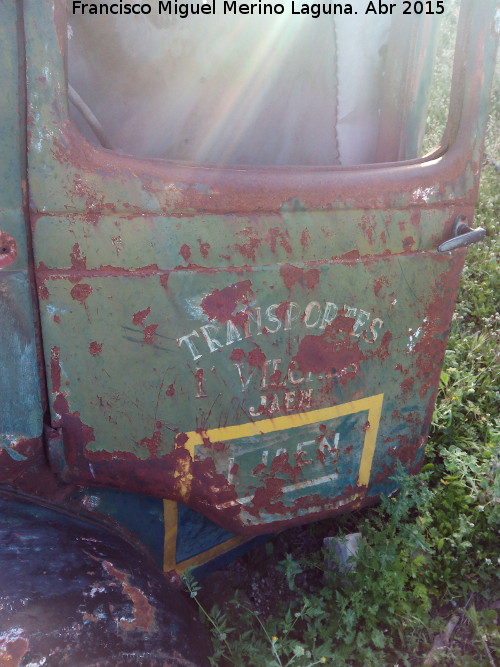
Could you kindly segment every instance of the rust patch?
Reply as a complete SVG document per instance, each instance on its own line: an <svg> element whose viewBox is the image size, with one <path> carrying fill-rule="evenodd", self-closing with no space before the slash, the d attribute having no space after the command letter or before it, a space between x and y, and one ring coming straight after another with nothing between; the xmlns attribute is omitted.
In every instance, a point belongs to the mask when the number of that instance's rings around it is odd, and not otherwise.
<svg viewBox="0 0 500 667"><path fill-rule="evenodd" d="M150 603L144 593L138 588L129 584L129 575L115 567L108 560L102 560L103 567L108 574L114 577L121 583L124 594L131 600L133 611L134 620L120 619L119 626L126 632L134 630L138 630L149 633L156 629L154 608Z"/></svg>
<svg viewBox="0 0 500 667"><path fill-rule="evenodd" d="M284 322L290 307L291 307L291 302L287 301L283 301L285 302L280 303L276 309L275 313L277 318Z"/></svg>
<svg viewBox="0 0 500 667"><path fill-rule="evenodd" d="M243 349L239 348L235 348L231 351L230 360L232 361L239 362L243 360L245 356L245 353Z"/></svg>
<svg viewBox="0 0 500 667"><path fill-rule="evenodd" d="M204 389L204 371L202 368L198 368L194 375L196 379L198 389L197 398L204 398L208 397Z"/></svg>
<svg viewBox="0 0 500 667"><path fill-rule="evenodd" d="M233 314L238 305L241 301L244 305L248 305L250 299L253 295L252 288L252 284L250 280L245 280L224 288L220 290L216 289L210 294L203 298L201 305L203 310L210 320L215 320L221 323L225 323L234 318Z"/></svg>
<svg viewBox="0 0 500 667"><path fill-rule="evenodd" d="M389 282L388 278L384 276L375 280L373 285L374 291L375 296L378 297L380 292L380 291L384 285L388 286Z"/></svg>
<svg viewBox="0 0 500 667"><path fill-rule="evenodd" d="M149 307L145 309L134 313L132 320L133 324L137 326L140 325L144 326L144 321L150 313L151 311L151 307Z"/></svg>
<svg viewBox="0 0 500 667"><path fill-rule="evenodd" d="M83 209L84 213L84 218L89 224L96 225L99 220L102 210L105 208L104 203L104 195L100 194L98 195L95 189L88 185L82 178L80 174L75 174L73 185L73 192L78 197L84 199ZM56 145L56 141L54 141L54 145Z"/></svg>
<svg viewBox="0 0 500 667"><path fill-rule="evenodd" d="M237 495L233 484L228 484L226 477L222 474L217 472L214 460L210 457L202 460L195 460L193 464L194 478L192 482L193 486L193 499L196 497L202 499L203 513L220 521L220 511L215 507L219 503L224 504L233 502L237 500ZM229 521L236 520L236 525L240 525L241 531L241 523L238 519L241 509L238 503L237 505L228 507L223 513L224 518Z"/></svg>
<svg viewBox="0 0 500 667"><path fill-rule="evenodd" d="M173 384L170 384L168 388L165 392L165 395L169 397L173 397L175 394L175 388Z"/></svg>
<svg viewBox="0 0 500 667"><path fill-rule="evenodd" d="M137 444L143 448L146 448L152 457L157 457L159 453L162 443L161 426L161 422L156 422L156 429L150 438L145 437L141 440Z"/></svg>
<svg viewBox="0 0 500 667"><path fill-rule="evenodd" d="M303 250L305 251L310 244L311 242L311 237L309 232L308 229L304 229L301 234L300 240Z"/></svg>
<svg viewBox="0 0 500 667"><path fill-rule="evenodd" d="M8 632L2 637L0 637L0 664L4 667L19 667L22 659L29 650L29 642L24 637L16 636L15 634L15 630Z"/></svg>
<svg viewBox="0 0 500 667"><path fill-rule="evenodd" d="M352 507L360 504L360 500L355 496L364 494L366 487L352 486L347 486L342 494L331 499L326 499L318 495L305 496L294 500L292 505L285 505L281 499L283 495L283 488L286 483L285 479L271 477L265 480L265 485L256 489L251 505L246 507L249 514L256 517L262 512L266 513L298 518L296 514L301 510L316 508L322 508L307 517L306 521L317 520L322 513L328 512L328 507L337 505L350 498L354 499L346 504L341 508L343 512ZM273 522L274 528L279 529L280 524L290 524L288 520ZM302 515L300 519L303 524L304 517Z"/></svg>
<svg viewBox="0 0 500 667"><path fill-rule="evenodd" d="M173 490L180 498L183 503L188 503L191 495L192 485L194 476L192 471L193 463L190 453L186 450L181 448L175 451L176 455L175 469L173 475L174 482L173 486Z"/></svg>
<svg viewBox="0 0 500 667"><path fill-rule="evenodd" d="M14 238L5 232L0 230L0 269L6 268L12 264L15 260L17 256L17 244Z"/></svg>
<svg viewBox="0 0 500 667"><path fill-rule="evenodd" d="M155 334L158 327L158 324L150 324L144 328L144 333L143 342L147 344L152 344L154 339Z"/></svg>
<svg viewBox="0 0 500 667"><path fill-rule="evenodd" d="M89 353L94 356L99 354L102 350L103 344L94 341L89 344Z"/></svg>
<svg viewBox="0 0 500 667"><path fill-rule="evenodd" d="M389 346L392 340L392 334L390 331L386 331L382 337L381 342L376 354L380 359L388 358L390 354L389 350Z"/></svg>
<svg viewBox="0 0 500 667"><path fill-rule="evenodd" d="M362 216L360 225L363 231L366 235L370 244L372 244L374 240L374 230L376 223L373 216Z"/></svg>
<svg viewBox="0 0 500 667"><path fill-rule="evenodd" d="M270 477L265 480L265 485L256 489L252 502L252 506L247 507L248 513L253 516L258 517L261 511L266 511L270 513L284 514L290 511L280 499L283 495L283 487L286 483L286 480L281 478L274 478Z"/></svg>
<svg viewBox="0 0 500 667"><path fill-rule="evenodd" d="M159 325L154 323L147 325L144 324L146 318L150 315L151 311L151 307L150 306L145 309L137 312L133 314L132 322L134 325L143 327L143 342L147 344L153 344L155 334L157 329Z"/></svg>
<svg viewBox="0 0 500 667"><path fill-rule="evenodd" d="M268 235L267 235L270 246L273 253L276 253L278 242L286 252L288 254L292 254L293 250L289 240L289 235L288 230L282 231L278 227L270 228Z"/></svg>
<svg viewBox="0 0 500 667"><path fill-rule="evenodd" d="M199 245L200 253L205 260L208 256L209 251L211 247L211 245L207 242L202 242L202 240L201 239L197 239Z"/></svg>
<svg viewBox="0 0 500 667"><path fill-rule="evenodd" d="M354 266L357 264L357 260L361 259L361 254L360 256L359 250L355 249L342 254L337 258L341 260L348 266ZM335 259L334 255L331 259Z"/></svg>
<svg viewBox="0 0 500 667"><path fill-rule="evenodd" d="M87 270L87 263L86 256L81 253L79 244L75 243L70 254L71 265L73 270Z"/></svg>
<svg viewBox="0 0 500 667"><path fill-rule="evenodd" d="M414 383L414 378L410 377L401 382L400 385L403 396L407 396L411 391L413 387Z"/></svg>
<svg viewBox="0 0 500 667"><path fill-rule="evenodd" d="M72 298L83 303L89 297L93 290L93 289L90 285L83 283L78 283L72 288L70 293Z"/></svg>
<svg viewBox="0 0 500 667"><path fill-rule="evenodd" d="M263 463L261 463L252 469L252 475L254 476L258 476L262 473L266 473L267 469L267 465Z"/></svg>
<svg viewBox="0 0 500 667"><path fill-rule="evenodd" d="M287 289L291 289L297 282L303 287L309 289L313 289L318 285L320 277L320 271L317 269L311 269L307 270L299 268L289 264L286 264L280 267L280 274Z"/></svg>
<svg viewBox="0 0 500 667"><path fill-rule="evenodd" d="M412 354L416 354L417 376L423 382L418 394L422 398L431 390L431 395L439 383L440 373L449 333L449 329L455 302L457 288L462 267L462 261L457 261L442 276L441 283L437 284L423 317L424 324L422 334L414 346Z"/></svg>
<svg viewBox="0 0 500 667"><path fill-rule="evenodd" d="M407 251L411 250L413 245L415 245L415 241L413 237L409 236L408 236L404 238L402 243L403 245L404 250Z"/></svg>
<svg viewBox="0 0 500 667"><path fill-rule="evenodd" d="M168 284L169 274L161 274L160 277L160 283L164 290L167 292L169 291L168 288Z"/></svg>
<svg viewBox="0 0 500 667"><path fill-rule="evenodd" d="M189 439L186 433L178 433L175 437L175 444L176 448L180 448L184 447L184 446L188 440Z"/></svg>
<svg viewBox="0 0 500 667"><path fill-rule="evenodd" d="M255 232L250 228L245 228L239 233L248 237L248 239L245 243L241 244L235 244L234 248L238 252L244 257L250 260L254 263L256 263L256 253L258 249L262 243L262 239L256 236Z"/></svg>
<svg viewBox="0 0 500 667"><path fill-rule="evenodd" d="M385 464L380 472L375 476L374 481L377 483L383 482L385 480L394 473L395 468L395 464L391 467Z"/></svg>
<svg viewBox="0 0 500 667"><path fill-rule="evenodd" d="M267 359L266 356L259 347L256 347L249 352L247 357L249 365L255 367L261 367L265 364Z"/></svg>
<svg viewBox="0 0 500 667"><path fill-rule="evenodd" d="M60 351L60 349L58 346L54 346L51 350L50 361L50 367L52 390L53 393L57 393L60 391L61 383Z"/></svg>
<svg viewBox="0 0 500 667"><path fill-rule="evenodd" d="M412 226L416 228L419 232L420 234L421 218L421 210L418 208L412 210L410 218L410 222Z"/></svg>
<svg viewBox="0 0 500 667"><path fill-rule="evenodd" d="M180 249L179 253L187 264L191 256L191 249L189 245L187 244L183 244Z"/></svg>
<svg viewBox="0 0 500 667"><path fill-rule="evenodd" d="M94 431L92 427L88 426L81 421L79 412L70 413L67 399L62 393L58 393L53 403L54 412L60 417L54 423L55 428L62 427L66 454L69 465L73 465L78 463L79 449L83 451L86 445L95 440Z"/></svg>
<svg viewBox="0 0 500 667"><path fill-rule="evenodd" d="M337 371L357 363L365 357L359 347L359 341L354 341L347 335L341 338L331 332L326 332L321 335L306 335L300 342L298 351L295 357L293 358L301 372L318 374L322 372ZM353 318L342 318L350 321Z"/></svg>
<svg viewBox="0 0 500 667"><path fill-rule="evenodd" d="M48 289L45 283L40 283L42 284L39 284L37 289L38 291L38 295L40 300L47 300L50 298L50 294Z"/></svg>
<svg viewBox="0 0 500 667"><path fill-rule="evenodd" d="M414 474L421 466L421 461L417 461L417 455L423 443L423 439L418 437L410 438L405 435L397 435L399 445L389 448L389 453L395 458L392 465L394 471L396 467L396 460L398 460L407 467L410 474Z"/></svg>

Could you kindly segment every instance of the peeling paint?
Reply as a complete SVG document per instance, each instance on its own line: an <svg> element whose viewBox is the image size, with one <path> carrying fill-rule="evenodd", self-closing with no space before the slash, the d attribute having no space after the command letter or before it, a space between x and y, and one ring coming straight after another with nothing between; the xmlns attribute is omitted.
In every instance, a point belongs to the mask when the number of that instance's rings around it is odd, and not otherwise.
<svg viewBox="0 0 500 667"><path fill-rule="evenodd" d="M132 611L132 619L120 619L119 624L120 628L126 632L133 630L139 630L147 633L152 632L155 628L156 623L154 609L143 592L138 588L129 584L129 575L115 567L108 560L103 560L102 565L106 572L116 578L122 586L124 594L131 600L133 608Z"/></svg>
<svg viewBox="0 0 500 667"><path fill-rule="evenodd" d="M397 457L411 468L418 459L427 433L464 253L438 258L435 247L449 235L456 214L472 215L482 140L478 116L485 111L476 71L485 71L481 53L492 50L483 28L479 39L460 48L459 74L467 71L457 144L437 159L348 168L308 167L227 169L136 158L96 148L83 140L67 115L64 46L67 25L60 6L52 17L52 3L32 3L38 29L27 42L29 125L28 145L30 208L43 343L51 392L51 427L62 432L51 440L51 463L66 481L82 485L89 483L182 501L233 531L254 534L344 511L372 502L388 486L387 475ZM384 393L378 419L364 411L321 421L329 435L314 426L298 424L302 415L352 404ZM367 438L373 451L363 484L356 477ZM253 434L210 438L206 433L243 426ZM337 452L323 448L318 437L338 438ZM87 620L99 618L94 609Z"/></svg>

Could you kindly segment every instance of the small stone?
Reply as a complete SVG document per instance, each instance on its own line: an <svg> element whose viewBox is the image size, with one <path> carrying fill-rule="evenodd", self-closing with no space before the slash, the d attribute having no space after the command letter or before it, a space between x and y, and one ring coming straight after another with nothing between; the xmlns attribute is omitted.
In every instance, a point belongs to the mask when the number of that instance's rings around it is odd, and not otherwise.
<svg viewBox="0 0 500 667"><path fill-rule="evenodd" d="M336 570L342 572L346 572L351 569L355 564L355 558L362 538L361 533L357 532L340 537L326 537L323 541L323 547L325 554L325 564L328 570L332 571Z"/></svg>

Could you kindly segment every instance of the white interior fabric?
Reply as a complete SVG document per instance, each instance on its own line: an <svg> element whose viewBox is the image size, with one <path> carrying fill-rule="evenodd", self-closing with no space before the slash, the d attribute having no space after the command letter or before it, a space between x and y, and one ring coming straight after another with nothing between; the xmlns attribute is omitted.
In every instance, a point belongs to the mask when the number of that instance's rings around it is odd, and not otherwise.
<svg viewBox="0 0 500 667"><path fill-rule="evenodd" d="M264 16L223 15L220 0L216 0L216 15L187 16L121 16L69 15L68 80L98 120L113 149L140 157L157 157L199 163L255 165L316 165L357 164L373 161L377 137L380 81L390 18L364 14L365 0L352 0L353 10L359 9L358 15L312 17L291 15L291 0L286 0L284 15ZM71 106L73 118L84 135L95 143L95 137L80 112Z"/></svg>
<svg viewBox="0 0 500 667"><path fill-rule="evenodd" d="M369 164L374 162L379 127L381 83L391 20L391 15L365 15L366 2L362 0L352 0L353 9L359 12L355 15L335 16L337 51L337 68L338 74L337 127L338 147L341 165Z"/></svg>

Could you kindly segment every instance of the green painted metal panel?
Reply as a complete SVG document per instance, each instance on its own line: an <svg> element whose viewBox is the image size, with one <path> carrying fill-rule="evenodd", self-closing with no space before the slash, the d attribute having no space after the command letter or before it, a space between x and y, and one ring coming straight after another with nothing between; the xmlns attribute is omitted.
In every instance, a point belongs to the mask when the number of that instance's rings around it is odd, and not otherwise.
<svg viewBox="0 0 500 667"><path fill-rule="evenodd" d="M290 489L290 515L296 499L308 495L320 479L320 495L329 495L316 510L339 498L347 485L356 496L367 422L378 438L371 478L382 481L393 467L397 448L404 442L404 460L413 466L427 429L463 257L418 252L360 260L339 260L322 264L241 267L237 272L186 270L107 275L105 271L43 269L42 323L50 331L51 391L56 420L67 433L64 476L89 483L109 477L108 483L188 502L214 519L219 518L228 493L227 484L211 496L209 478L225 478L239 500L247 504L254 496L253 488L267 488L274 467ZM356 405L339 417L328 412L328 408L383 395L384 413L380 424L369 417L370 400L360 412ZM193 489L196 466L207 487ZM183 454L188 448L193 459L182 473ZM305 413L312 424L295 423L294 418ZM267 437L260 435L265 427L271 430ZM258 429L248 436L251 423ZM69 434L77 425L78 437ZM240 426L234 433L223 429ZM228 528L239 528L227 519ZM305 442L304 456L298 446ZM286 422L282 431L279 418Z"/></svg>
<svg viewBox="0 0 500 667"><path fill-rule="evenodd" d="M26 184L24 101L24 88L23 73L20 67L23 63L19 32L18 7L15 0L6 0L0 4L0 68L2 72L2 94L0 98L1 151L0 170L0 347L2 358L0 366L0 480L11 474L16 475L15 464L25 461L27 441L40 436L42 428L42 410L30 279L23 190Z"/></svg>
<svg viewBox="0 0 500 667"><path fill-rule="evenodd" d="M465 250L438 254L436 246L449 236L457 215L473 216L486 111L487 87L476 75L479 68L491 76L492 22L466 2L464 22L475 40L464 39L459 123L450 125L451 148L433 160L357 168L264 168L226 169L138 159L99 150L85 142L68 118L63 61L66 26L62 4L28 2L26 19L30 121L29 171L35 259L53 426L62 430L61 446L51 448L51 463L65 480L139 492L184 502L231 531L251 535L358 507L393 489L389 478L398 458L411 470L418 468L430 420ZM492 19L494 2L484 3Z"/></svg>

